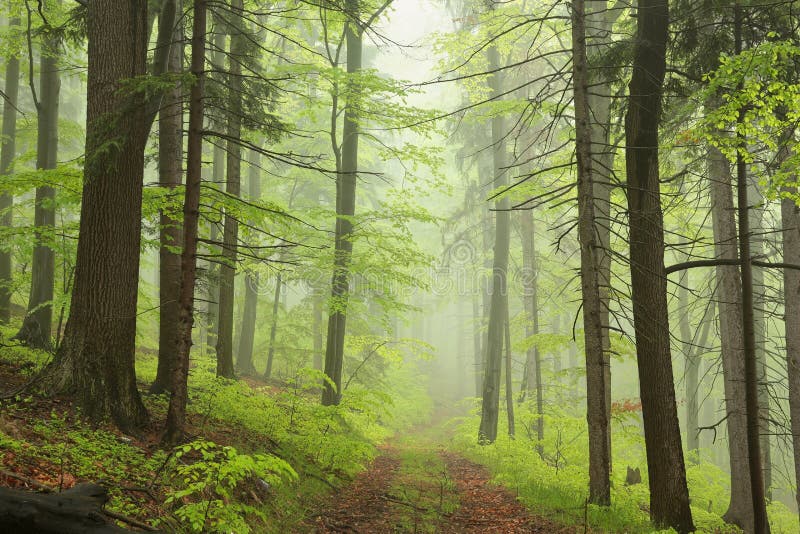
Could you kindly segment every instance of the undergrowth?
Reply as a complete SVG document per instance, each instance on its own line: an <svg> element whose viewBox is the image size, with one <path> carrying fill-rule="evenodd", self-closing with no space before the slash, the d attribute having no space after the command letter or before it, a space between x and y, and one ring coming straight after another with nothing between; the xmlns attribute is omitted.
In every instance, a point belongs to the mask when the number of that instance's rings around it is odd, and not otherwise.
<svg viewBox="0 0 800 534"><path fill-rule="evenodd" d="M534 429L536 417L528 405L517 406L517 434L514 440L508 437L507 426L501 424L496 442L491 445L477 445L479 418L477 413L453 421L455 431L452 439L455 448L473 461L486 465L493 474L493 481L517 492L520 500L535 513L568 525L586 525L594 531L616 533L620 532L633 533L672 532L655 530L648 519L649 498L644 445L638 415L632 414L615 417L612 426L613 443L612 504L606 508L587 504L588 490L588 441L585 418L549 407L550 413L545 415L545 439L540 443L536 438ZM687 463L687 476L694 520L698 531L722 534L741 532L721 520L729 499L729 475L709 462ZM773 534L797 533L797 517L781 502L771 502L768 510ZM626 485L626 466L640 467L643 483ZM541 445L542 455L537 452L537 445Z"/></svg>
<svg viewBox="0 0 800 534"><path fill-rule="evenodd" d="M422 382L416 378L413 364L387 366L381 382L369 387L353 382L340 406L324 407L317 402L322 373L305 368L285 384L273 385L215 378L213 359L194 357L190 380L189 425L190 441L170 451L157 446L168 397L144 395L153 422L142 436L125 436L109 426L87 424L68 401L24 392L0 403L0 448L5 482L64 490L81 481L99 481L111 489L108 509L173 533L217 532L289 532L310 516L321 499L347 482L375 456L377 444L432 410ZM0 348L0 371L19 386L50 360L47 354L17 347ZM137 360L137 372L143 387L155 377L156 359L142 354Z"/></svg>

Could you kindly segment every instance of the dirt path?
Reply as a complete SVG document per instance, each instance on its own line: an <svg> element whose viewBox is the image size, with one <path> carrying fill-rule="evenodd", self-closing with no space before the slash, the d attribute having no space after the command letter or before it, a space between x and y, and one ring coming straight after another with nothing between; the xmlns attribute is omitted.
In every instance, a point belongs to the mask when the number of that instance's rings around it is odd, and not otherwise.
<svg viewBox="0 0 800 534"><path fill-rule="evenodd" d="M451 534L474 533L557 533L578 532L574 527L565 527L531 515L507 489L490 484L487 469L456 454L442 450L428 444L417 444L407 439L394 446L383 448L371 467L359 475L352 484L338 492L315 518L313 525L309 525L309 532L330 533L434 533Z"/></svg>

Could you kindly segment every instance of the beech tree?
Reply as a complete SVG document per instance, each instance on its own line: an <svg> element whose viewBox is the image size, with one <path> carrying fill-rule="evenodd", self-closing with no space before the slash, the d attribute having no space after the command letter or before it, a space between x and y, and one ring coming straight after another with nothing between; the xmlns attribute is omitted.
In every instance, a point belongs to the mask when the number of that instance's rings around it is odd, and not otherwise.
<svg viewBox="0 0 800 534"><path fill-rule="evenodd" d="M3 103L2 130L2 138L0 142L0 176L5 176L10 174L12 170L12 164L16 154L17 105L19 89L20 65L19 59L13 50L9 50L5 65L5 81ZM0 323L7 323L11 316L10 306L11 302L12 272L12 260L11 251L5 247L0 247ZM13 197L5 193L0 193L0 226L8 231L13 223L12 211L13 203ZM20 18L12 18L9 22L9 26L19 26Z"/></svg>
<svg viewBox="0 0 800 534"><path fill-rule="evenodd" d="M637 26L632 76L629 88L628 108L625 120L627 187L630 245L631 281L635 335L650 490L650 517L655 525L673 528L682 534L694 530L689 500L680 430L678 422L670 346L664 250L663 219L661 204L659 174L659 133L668 36L669 6L661 0L641 0L638 5Z"/></svg>

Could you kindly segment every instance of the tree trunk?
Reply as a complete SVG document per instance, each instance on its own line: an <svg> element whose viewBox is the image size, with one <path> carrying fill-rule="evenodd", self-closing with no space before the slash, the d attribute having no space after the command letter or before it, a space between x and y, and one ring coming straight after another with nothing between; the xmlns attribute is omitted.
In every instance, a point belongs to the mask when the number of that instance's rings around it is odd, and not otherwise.
<svg viewBox="0 0 800 534"><path fill-rule="evenodd" d="M771 501L772 469L770 437L771 433L770 422L771 418L768 367L766 345L766 324L764 311L766 303L766 288L764 284L764 270L755 268L752 272L754 299L753 312L757 373L760 432L760 445L766 498ZM764 199L759 189L758 177L748 169L748 183L749 195L753 208L750 227L752 256L756 258L764 254Z"/></svg>
<svg viewBox="0 0 800 534"><path fill-rule="evenodd" d="M658 527L672 527L681 534L694 531L686 479L671 361L664 251L663 218L660 199L658 133L661 115L661 101L666 65L669 12L668 4L660 0L639 0L637 29L629 100L625 124L627 185L630 243L631 283L638 370L643 414L650 492L650 518Z"/></svg>
<svg viewBox="0 0 800 534"><path fill-rule="evenodd" d="M608 335L602 316L603 306L600 296L600 258L595 219L595 200L592 149L588 87L589 80L587 66L584 5L580 2L574 2L572 15L573 75L576 133L576 149L578 169L578 220L581 261L580 271L586 363L587 391L587 416L589 431L589 501L595 505L610 506L610 484L609 415L606 411L606 360L604 342Z"/></svg>
<svg viewBox="0 0 800 534"><path fill-rule="evenodd" d="M159 348L157 372L155 380L150 388L150 393L162 393L168 391L170 386L177 352L178 327L180 308L179 304L181 277L181 255L179 251L182 241L181 221L175 219L169 211L161 210L160 215L159 281ZM183 90L181 85L177 85L172 89L166 92L159 113L159 185L170 189L172 195L176 194L175 190L182 182L183 140ZM171 46L168 69L172 73L181 73L183 69L183 46ZM179 24L174 28L173 43L181 43L183 38L183 25Z"/></svg>
<svg viewBox="0 0 800 534"><path fill-rule="evenodd" d="M726 420L730 466L744 466L747 462L747 445L745 412L744 369L742 327L741 290L738 268L734 265L716 266L716 292L719 307L718 322L720 337L725 397ZM724 155L717 148L709 147L708 152L708 178L710 185L711 210L715 247L715 255L719 260L738 260L738 243L730 166ZM724 515L726 522L737 525L747 531L752 531L753 521L749 472L745 469L731 467L731 499L728 509Z"/></svg>
<svg viewBox="0 0 800 534"><path fill-rule="evenodd" d="M748 192L747 167L743 152L747 147L745 135L741 129L737 128L737 140L738 146L736 162L739 253L740 271L741 275L744 366L748 461L750 476L753 517L753 531L757 534L766 534L769 530L766 507L764 482L761 462L760 437L757 360L753 308L753 282L750 243L750 232ZM741 54L742 50L743 14L740 0L734 2L734 26L735 54ZM736 126L742 125L744 119L744 110L740 110Z"/></svg>
<svg viewBox="0 0 800 534"><path fill-rule="evenodd" d="M707 343L715 307L713 299L706 306L701 322L698 326L699 330L695 329L693 334L690 326L688 309L689 305L688 276L684 270L678 289L679 310L679 327L685 360L686 431L687 437L687 450L691 452L693 460L696 464L699 459L700 448L699 441L699 383L701 355Z"/></svg>
<svg viewBox="0 0 800 534"><path fill-rule="evenodd" d="M800 271L785 268L783 272L784 294L784 315L790 415L794 465L796 480L800 480ZM783 243L783 262L790 264L800 264L800 209L793 198L782 198L781 203L782 235ZM788 186L783 189L786 194L796 195L798 191L796 186ZM795 494L796 500L800 508L800 485L797 485ZM790 148L782 147L783 159L788 157Z"/></svg>
<svg viewBox="0 0 800 534"><path fill-rule="evenodd" d="M610 312L611 272L611 197L615 150L611 145L611 96L610 91L613 81L609 79L607 65L608 60L606 55L613 44L612 26L625 9L617 4L614 9L609 9L607 0L586 1L585 19L587 78L587 98L589 113L588 121L591 134L591 168L593 199L596 265L598 274L602 336L606 432L609 474L612 470L611 409L612 396L611 385L611 349L609 324Z"/></svg>
<svg viewBox="0 0 800 534"><path fill-rule="evenodd" d="M235 22L230 27L231 45L227 86L230 101L227 116L227 128L226 193L230 201L240 194L241 148L240 144L242 108L242 88L241 63L244 51L243 8L242 0L231 0L231 16ZM238 221L226 207L225 213L222 257L223 261L220 267L219 294L219 313L216 351L217 357L217 376L234 379L233 339L235 283L238 242Z"/></svg>
<svg viewBox="0 0 800 534"><path fill-rule="evenodd" d="M478 438L479 443L485 444L494 442L497 436L497 429L499 417L499 404L505 312L508 303L507 292L507 279L510 238L510 202L507 196L503 195L495 202L495 239L488 329L485 348L486 360L483 384L481 419ZM492 185L497 189L503 189L508 183L504 123L502 116L496 115L491 120L493 156L493 176ZM500 98L502 87L502 75L498 70L500 66L499 53L496 44L492 43L487 50L489 72L494 72L489 79L492 98ZM494 4L490 4L490 9L494 9Z"/></svg>
<svg viewBox="0 0 800 534"><path fill-rule="evenodd" d="M141 212L144 153L149 128L142 94L119 91L122 82L145 74L147 43L145 32L147 19L147 2L143 0L94 0L87 5L88 68L86 158L75 276L69 316L63 341L48 372L53 391L71 390L75 392L84 414L96 421L110 415L121 430L142 427L148 417L136 386L134 365L141 229Z"/></svg>
<svg viewBox="0 0 800 534"><path fill-rule="evenodd" d="M207 344L216 351L219 327L219 319L220 271L219 256L221 249L217 244L220 238L219 225L212 220L210 230L210 252L212 259L209 263L208 280L208 291L209 295L208 310L208 333ZM220 140L213 144L212 155L212 178L215 187L221 187L225 180L225 149ZM215 17L213 40L213 48L216 52L212 54L212 67L221 69L224 61L225 39L225 33L222 27L222 22Z"/></svg>
<svg viewBox="0 0 800 534"><path fill-rule="evenodd" d="M323 307L324 297L316 291L312 296L313 302L313 322L312 326L313 346L313 368L320 371L323 371L324 346L323 333Z"/></svg>
<svg viewBox="0 0 800 534"><path fill-rule="evenodd" d="M240 373L249 376L255 376L256 372L253 362L253 352L257 313L259 272L247 271L245 275L244 292L244 307L237 362L237 366ZM259 199L261 195L260 178L260 154L251 149L249 161L249 195L251 202Z"/></svg>
<svg viewBox="0 0 800 534"><path fill-rule="evenodd" d="M0 137L0 176L6 176L13 172L12 164L16 156L16 124L20 69L19 57L9 56L6 63L5 82L5 95L3 102L2 139ZM4 246L0 248L0 325L10 322L10 312L12 280L12 254L10 249ZM13 205L13 196L2 193L0 197L0 225L4 228L10 228L13 223L12 209ZM21 23L19 18L12 18L9 22L9 26L17 26Z"/></svg>
<svg viewBox="0 0 800 534"><path fill-rule="evenodd" d="M6 488L0 488L0 528L4 532L12 532L16 534L120 534L134 532L118 527L103 516L103 507L109 498L107 489L94 484L82 483L61 493L44 494Z"/></svg>
<svg viewBox="0 0 800 534"><path fill-rule="evenodd" d="M52 301L54 294L55 253L51 246L55 229L55 190L49 186L36 187L34 215L35 238L31 268L31 285L27 311L21 327L15 338L32 347L42 349L50 349L52 345L51 335L52 327ZM61 41L56 32L47 32L43 41L41 53L39 99L37 103L38 120L37 137L37 169L46 170L57 168L58 135L58 117L60 86L58 59Z"/></svg>
<svg viewBox="0 0 800 534"><path fill-rule="evenodd" d="M510 322L508 306L506 306L505 313L504 331L505 359L505 374L506 402L508 429L508 434L510 438L514 439L515 435L514 401L513 398L513 374L511 345ZM540 415L539 420L542 420Z"/></svg>
<svg viewBox="0 0 800 534"><path fill-rule="evenodd" d="M353 245L351 239L355 209L356 180L358 169L358 152L359 130L357 110L351 100L345 109L343 127L341 153L341 168L336 180L336 220L331 300L331 306L328 323L325 360L325 373L333 383L325 382L323 388L322 405L338 405L341 398L342 373L344 358L344 343L346 324L346 314L349 297L349 271ZM346 42L347 52L348 94L352 100L356 100L360 89L354 77L361 69L362 61L362 35L357 19L360 9L359 0L345 0L346 13L353 18L346 23Z"/></svg>
<svg viewBox="0 0 800 534"><path fill-rule="evenodd" d="M188 395L188 382L189 356L192 343L192 333L198 234L198 228L202 165L202 138L204 114L205 55L206 39L207 5L205 0L194 0L193 25L191 41L191 73L194 79L189 96L189 126L187 144L187 174L183 210L184 219L183 246L181 256L181 280L178 334L178 348L172 378L171 395L167 413L165 431L162 441L167 445L175 445L183 439Z"/></svg>
<svg viewBox="0 0 800 534"><path fill-rule="evenodd" d="M282 285L282 277L280 271L276 277L276 281L272 312L271 321L269 345L266 370L264 374L265 378L271 378L273 362L275 346L278 318L280 300Z"/></svg>

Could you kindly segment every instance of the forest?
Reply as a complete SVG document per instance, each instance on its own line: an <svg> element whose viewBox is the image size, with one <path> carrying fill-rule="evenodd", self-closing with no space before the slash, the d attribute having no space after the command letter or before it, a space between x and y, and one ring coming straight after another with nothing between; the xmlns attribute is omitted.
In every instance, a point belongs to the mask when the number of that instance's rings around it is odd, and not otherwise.
<svg viewBox="0 0 800 534"><path fill-rule="evenodd" d="M780 0L2 0L0 15L0 532L59 534L144 532L197 533L799 533L800 493L800 1Z"/></svg>

